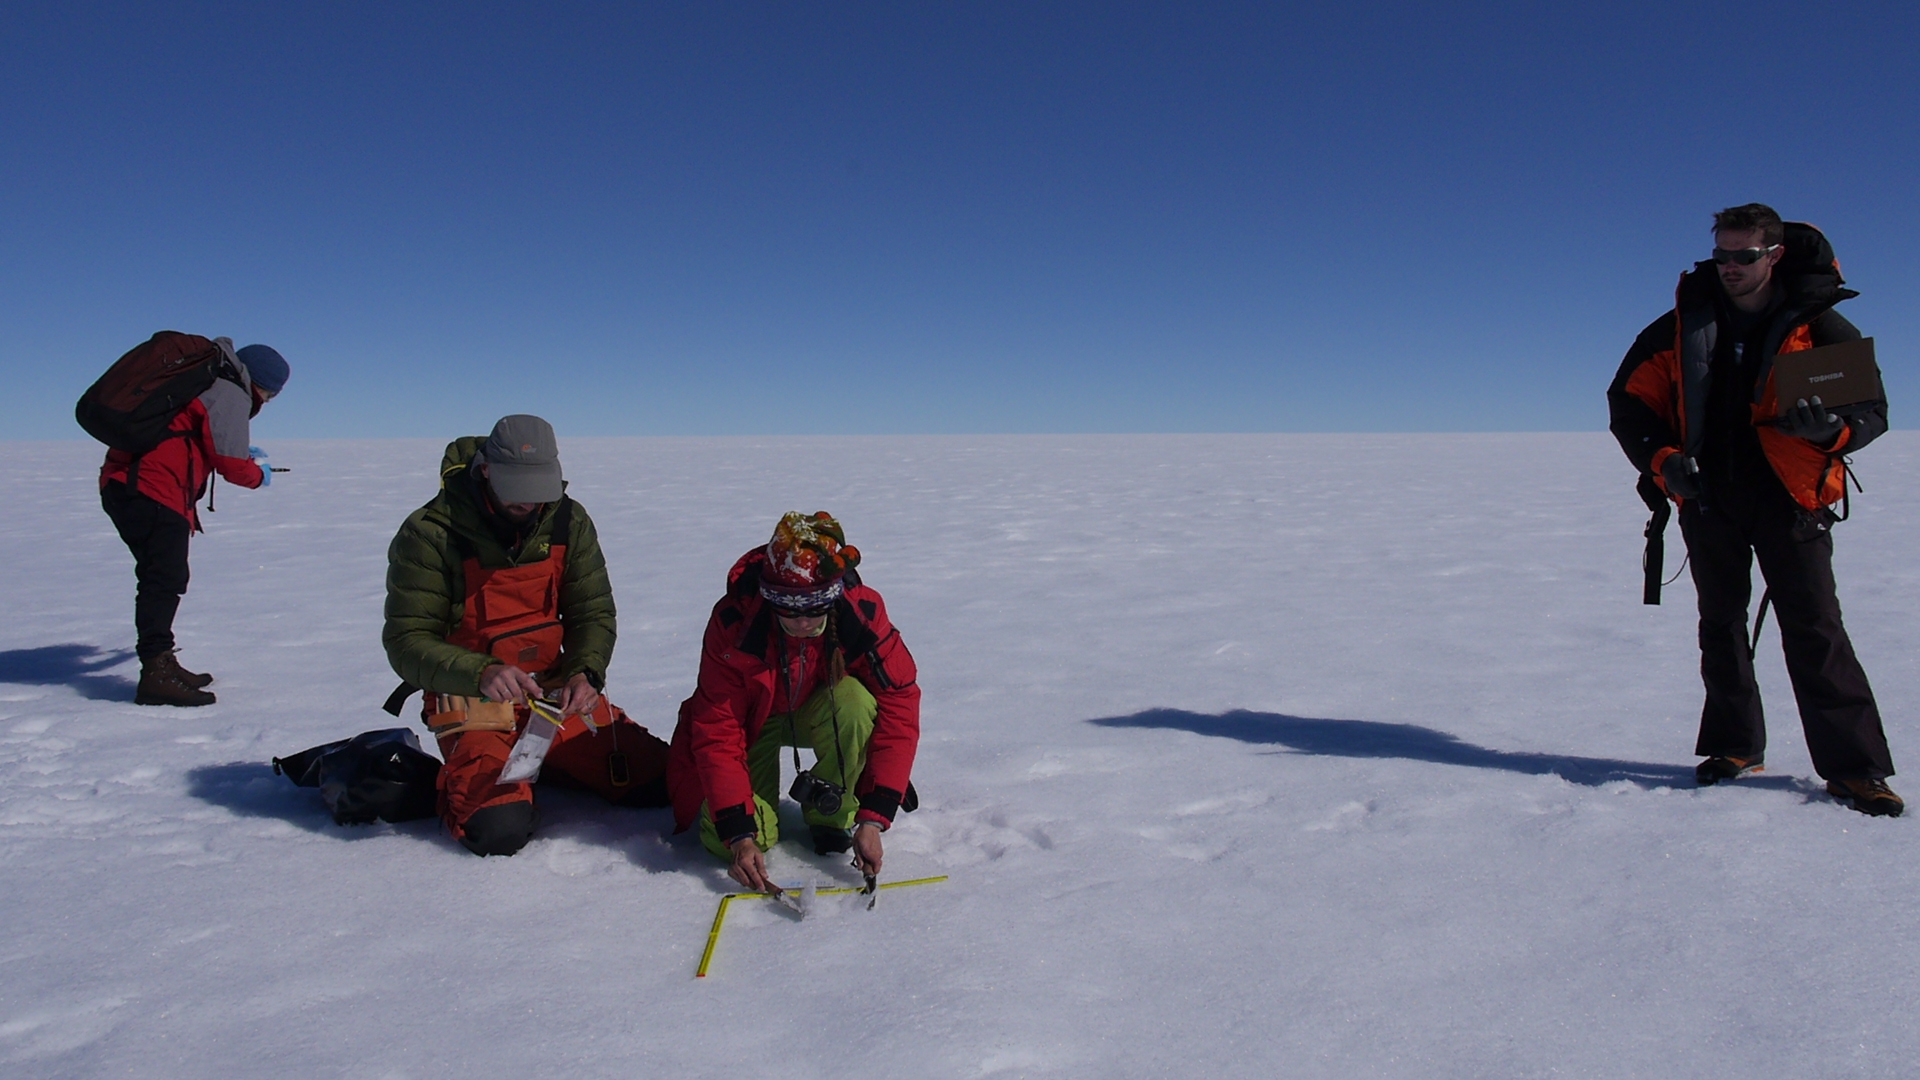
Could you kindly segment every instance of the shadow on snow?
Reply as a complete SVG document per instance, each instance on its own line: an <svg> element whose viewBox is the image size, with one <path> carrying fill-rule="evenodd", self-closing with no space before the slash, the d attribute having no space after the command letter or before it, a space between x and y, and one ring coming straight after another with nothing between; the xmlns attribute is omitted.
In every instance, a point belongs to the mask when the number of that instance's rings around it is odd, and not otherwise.
<svg viewBox="0 0 1920 1080"><path fill-rule="evenodd" d="M1694 786L1692 767L1557 754L1504 751L1478 746L1445 732L1413 724L1312 718L1239 710L1213 716L1174 709L1152 709L1128 716L1091 719L1088 723L1111 728L1165 728L1239 740L1248 744L1281 746L1296 754L1357 758L1393 758L1538 775L1557 775L1573 783L1592 786L1623 780L1646 786ZM1791 777L1743 779L1742 786L1791 787Z"/></svg>
<svg viewBox="0 0 1920 1080"><path fill-rule="evenodd" d="M123 676L101 673L136 658L132 649L104 650L97 646L79 643L65 643L34 648L0 651L0 682L27 685L64 685L91 700L132 701L136 690L136 682Z"/></svg>
<svg viewBox="0 0 1920 1080"><path fill-rule="evenodd" d="M316 789L299 787L261 762L228 762L197 767L186 772L188 795L242 816L277 819L316 834L352 841L396 833L432 843L462 857L472 857L442 829L437 817L392 824L336 825ZM542 817L531 844L559 839L624 849L632 863L651 872L682 868L682 859L671 851L665 829L634 829L631 813L658 813L610 806L598 797L544 784L536 786L536 801Z"/></svg>
<svg viewBox="0 0 1920 1080"><path fill-rule="evenodd" d="M281 820L311 832L353 841L394 831L426 838L433 835L438 823L431 819L394 825L382 823L372 826L341 826L334 824L316 789L295 787L286 777L276 774L270 764L258 762L230 762L200 766L187 771L188 795L243 816Z"/></svg>

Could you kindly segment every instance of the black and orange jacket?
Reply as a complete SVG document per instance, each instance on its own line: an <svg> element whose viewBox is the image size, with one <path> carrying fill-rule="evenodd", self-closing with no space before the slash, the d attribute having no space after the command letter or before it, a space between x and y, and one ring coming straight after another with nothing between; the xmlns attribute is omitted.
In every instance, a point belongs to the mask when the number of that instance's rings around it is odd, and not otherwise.
<svg viewBox="0 0 1920 1080"><path fill-rule="evenodd" d="M773 609L758 594L759 573L766 554L758 547L742 556L729 573L727 594L714 606L704 637L696 690L682 705L671 745L667 776L678 832L696 822L702 802L708 803L724 839L736 834L729 822L752 822L753 794L747 767L747 749L757 741L770 715L787 710ZM878 707L865 768L852 787L861 804L856 818L889 827L907 792L919 740L921 695L915 662L890 620L880 593L861 582L857 571L847 572L844 595L835 604L835 622L848 676L857 679L874 697ZM803 701L817 683L813 679L793 689L791 700ZM827 666L817 658L805 667L817 673ZM802 646L820 648L821 639L810 639Z"/></svg>
<svg viewBox="0 0 1920 1080"><path fill-rule="evenodd" d="M1782 296L1764 333L1759 369L1749 407L1758 440L1769 465L1795 502L1812 512L1842 499L1847 478L1843 454L1858 450L1887 429L1885 403L1851 418L1832 443L1821 445L1783 433L1772 422L1779 411L1771 360L1778 355L1860 337L1859 332L1831 308L1859 294L1845 287L1830 244L1817 228L1799 223L1787 223L1784 255L1775 269L1774 286ZM1704 260L1680 278L1674 310L1657 319L1638 336L1609 388L1610 429L1633 464L1665 491L1660 467L1675 452L1699 457L1707 429L1705 418L1714 352L1727 329L1726 298L1713 264Z"/></svg>

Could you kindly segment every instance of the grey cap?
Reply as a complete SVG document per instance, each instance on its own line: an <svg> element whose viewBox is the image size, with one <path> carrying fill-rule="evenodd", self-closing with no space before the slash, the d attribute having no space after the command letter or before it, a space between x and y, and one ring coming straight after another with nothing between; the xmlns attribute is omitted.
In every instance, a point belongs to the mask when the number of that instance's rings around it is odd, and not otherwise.
<svg viewBox="0 0 1920 1080"><path fill-rule="evenodd" d="M479 452L488 467L488 481L495 497L502 503L544 503L558 501L562 494L562 472L554 431L548 422L537 416L519 414L503 417L498 421Z"/></svg>

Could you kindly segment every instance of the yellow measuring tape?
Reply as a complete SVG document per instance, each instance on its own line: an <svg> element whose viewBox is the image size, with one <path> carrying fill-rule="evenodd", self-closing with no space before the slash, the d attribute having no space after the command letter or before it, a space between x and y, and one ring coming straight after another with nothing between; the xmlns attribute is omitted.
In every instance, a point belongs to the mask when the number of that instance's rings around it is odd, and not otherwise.
<svg viewBox="0 0 1920 1080"><path fill-rule="evenodd" d="M773 895L766 893L753 892L749 893L729 893L722 896L696 975L699 979L706 976L723 927L729 905L734 899L774 899ZM878 886L882 890L936 883L948 880L948 875L885 883ZM855 894L864 890L857 887L837 887L816 890L816 896Z"/></svg>

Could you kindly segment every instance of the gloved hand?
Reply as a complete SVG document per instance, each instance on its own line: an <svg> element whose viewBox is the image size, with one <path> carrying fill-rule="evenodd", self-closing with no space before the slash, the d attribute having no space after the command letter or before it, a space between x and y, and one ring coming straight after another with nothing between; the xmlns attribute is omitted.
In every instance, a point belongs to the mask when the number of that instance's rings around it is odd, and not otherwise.
<svg viewBox="0 0 1920 1080"><path fill-rule="evenodd" d="M248 447L250 460L258 462L269 457L268 452L257 446ZM262 474L261 482L259 487L270 487L272 471L270 467L263 464L259 466Z"/></svg>
<svg viewBox="0 0 1920 1080"><path fill-rule="evenodd" d="M1667 490L1671 495L1687 499L1699 498L1700 493L1698 465L1693 458L1683 453L1676 453L1669 456L1662 464L1661 475Z"/></svg>
<svg viewBox="0 0 1920 1080"><path fill-rule="evenodd" d="M1780 417L1776 426L1786 434L1805 439L1823 446L1832 442L1846 425L1841 418L1825 409L1818 395L1809 400L1799 399L1793 408L1786 410Z"/></svg>

